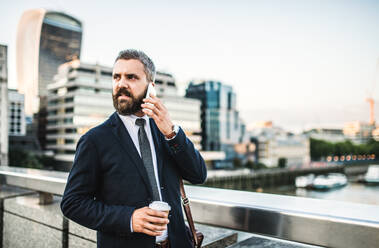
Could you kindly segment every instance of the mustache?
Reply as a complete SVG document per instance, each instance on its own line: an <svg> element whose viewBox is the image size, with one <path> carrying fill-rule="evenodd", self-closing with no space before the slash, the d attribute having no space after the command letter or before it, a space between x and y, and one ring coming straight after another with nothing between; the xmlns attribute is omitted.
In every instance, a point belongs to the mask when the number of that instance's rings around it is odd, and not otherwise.
<svg viewBox="0 0 379 248"><path fill-rule="evenodd" d="M122 95L124 95L132 98L132 94L125 88L120 88L117 92L115 96L117 98Z"/></svg>

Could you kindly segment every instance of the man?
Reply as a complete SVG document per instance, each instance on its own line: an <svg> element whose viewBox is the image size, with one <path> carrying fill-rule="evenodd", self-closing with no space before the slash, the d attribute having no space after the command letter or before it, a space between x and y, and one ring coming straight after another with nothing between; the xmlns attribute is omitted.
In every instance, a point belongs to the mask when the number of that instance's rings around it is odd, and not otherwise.
<svg viewBox="0 0 379 248"><path fill-rule="evenodd" d="M206 178L206 166L200 154L186 137L182 129L172 123L166 108L158 98L150 94L150 98L145 98L149 82L153 83L155 72L155 67L151 59L142 52L134 50L121 51L116 59L113 70L113 103L116 110L104 123L92 129L80 138L77 147L74 163L69 175L66 187L61 204L62 213L68 218L82 225L97 231L97 246L103 248L134 247L138 248L149 247L192 247L183 219L180 197L179 180L183 178L194 184L204 182ZM157 200L165 201L172 207L169 213L148 209L149 202Z"/></svg>

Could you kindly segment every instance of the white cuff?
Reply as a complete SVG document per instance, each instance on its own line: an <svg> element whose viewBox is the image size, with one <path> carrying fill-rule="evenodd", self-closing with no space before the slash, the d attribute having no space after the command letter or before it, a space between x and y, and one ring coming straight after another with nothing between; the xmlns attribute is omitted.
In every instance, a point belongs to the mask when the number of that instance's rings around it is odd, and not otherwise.
<svg viewBox="0 0 379 248"><path fill-rule="evenodd" d="M169 139L165 137L166 141L168 141L174 139L177 135L176 133L175 136Z"/></svg>

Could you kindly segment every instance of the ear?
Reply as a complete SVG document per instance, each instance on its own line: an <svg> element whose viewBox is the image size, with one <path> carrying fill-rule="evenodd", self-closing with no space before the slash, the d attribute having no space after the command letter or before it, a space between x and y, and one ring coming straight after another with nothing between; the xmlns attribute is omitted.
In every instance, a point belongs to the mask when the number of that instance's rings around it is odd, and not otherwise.
<svg viewBox="0 0 379 248"><path fill-rule="evenodd" d="M154 87L155 87L155 82L151 82Z"/></svg>

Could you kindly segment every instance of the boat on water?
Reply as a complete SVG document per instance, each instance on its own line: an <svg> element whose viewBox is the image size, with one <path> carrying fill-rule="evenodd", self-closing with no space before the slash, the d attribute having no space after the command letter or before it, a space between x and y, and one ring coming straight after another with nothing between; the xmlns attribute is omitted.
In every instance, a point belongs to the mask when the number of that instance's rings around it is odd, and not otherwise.
<svg viewBox="0 0 379 248"><path fill-rule="evenodd" d="M379 165L370 165L368 168L368 170L362 179L363 182L369 184L379 184Z"/></svg>
<svg viewBox="0 0 379 248"><path fill-rule="evenodd" d="M311 188L312 185L315 178L315 175L313 174L308 174L310 175L296 177L295 182L295 184L297 188Z"/></svg>
<svg viewBox="0 0 379 248"><path fill-rule="evenodd" d="M347 178L344 174L338 173L329 173L325 175L320 175L315 178L313 182L312 188L318 190L327 190L339 187L345 186L347 183Z"/></svg>
<svg viewBox="0 0 379 248"><path fill-rule="evenodd" d="M301 188L308 188L318 190L327 190L339 187L345 186L347 183L347 178L344 174L338 173L327 173L329 174L316 176L313 174L309 174L311 175L297 177L295 180L296 187Z"/></svg>

